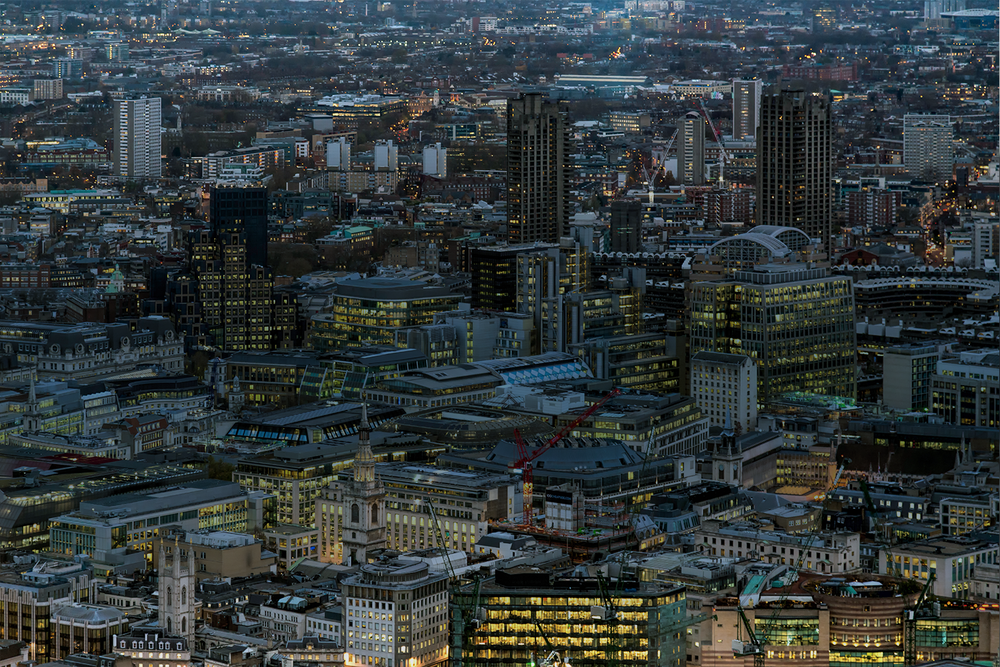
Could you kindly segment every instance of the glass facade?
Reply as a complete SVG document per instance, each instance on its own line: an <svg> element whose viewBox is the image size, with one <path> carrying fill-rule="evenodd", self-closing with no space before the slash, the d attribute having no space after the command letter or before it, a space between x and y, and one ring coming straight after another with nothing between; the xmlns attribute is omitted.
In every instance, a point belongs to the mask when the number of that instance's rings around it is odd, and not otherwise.
<svg viewBox="0 0 1000 667"><path fill-rule="evenodd" d="M769 646L810 646L819 644L819 618L790 619L780 618L759 618L755 622L757 632L762 634L766 639L765 644Z"/></svg>
<svg viewBox="0 0 1000 667"><path fill-rule="evenodd" d="M975 647L979 645L980 637L980 627L978 619L938 619L916 620L916 641L918 646L924 648L969 647Z"/></svg>
<svg viewBox="0 0 1000 667"><path fill-rule="evenodd" d="M618 622L610 627L607 621L592 609L606 604L598 590L586 591L554 589L545 590L525 589L507 589L482 593L479 602L485 614L485 620L472 647L474 663L478 665L526 665L535 654L537 660L555 649L575 666L604 667L614 658L619 667L680 667L685 661L685 635L672 627L686 616L686 599L683 589L634 597L626 594L615 597L618 608ZM452 618L459 613L463 596L472 595L467 590L453 595ZM462 654L462 638L456 634L452 637L453 656Z"/></svg>
<svg viewBox="0 0 1000 667"><path fill-rule="evenodd" d="M787 392L800 391L810 393L851 397L856 395L854 302L850 278L824 277L819 269L771 274L752 272L737 272L735 280L715 283L705 282L695 283L692 288L690 331L692 353L702 350L747 355L757 361L759 370L758 401L763 402Z"/></svg>
<svg viewBox="0 0 1000 667"><path fill-rule="evenodd" d="M848 650L830 651L830 667L853 667L857 665L866 665L874 667L893 667L903 665L904 660L902 650L890 651L884 651L876 649L864 649L862 650Z"/></svg>
<svg viewBox="0 0 1000 667"><path fill-rule="evenodd" d="M341 295L335 296L332 313L319 315L313 318L311 336L313 348L322 352L336 351L350 346L377 345L405 346L405 337L400 341L399 333L400 328L431 324L435 313L454 311L462 296L455 294L437 294L432 297L411 299L369 298Z"/></svg>

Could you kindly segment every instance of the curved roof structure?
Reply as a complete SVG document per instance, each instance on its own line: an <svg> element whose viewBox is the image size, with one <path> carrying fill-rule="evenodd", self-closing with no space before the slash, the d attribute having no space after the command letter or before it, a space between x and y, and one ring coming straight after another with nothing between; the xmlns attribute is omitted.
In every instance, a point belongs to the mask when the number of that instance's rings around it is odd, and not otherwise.
<svg viewBox="0 0 1000 667"><path fill-rule="evenodd" d="M746 234L750 234L766 236L776 239L786 245L790 250L795 251L799 250L803 247L812 243L810 237L802 230L792 227L772 225L758 225L747 231Z"/></svg>

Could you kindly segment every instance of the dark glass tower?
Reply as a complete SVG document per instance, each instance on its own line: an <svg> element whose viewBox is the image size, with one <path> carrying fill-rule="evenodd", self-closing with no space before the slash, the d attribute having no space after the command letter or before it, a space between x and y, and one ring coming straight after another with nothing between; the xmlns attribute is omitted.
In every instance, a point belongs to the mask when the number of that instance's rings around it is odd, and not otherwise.
<svg viewBox="0 0 1000 667"><path fill-rule="evenodd" d="M267 266L267 254L268 232L267 226L268 204L267 188L254 186L248 187L219 185L212 188L210 199L210 224L216 232L232 232L245 234L248 265Z"/></svg>
<svg viewBox="0 0 1000 667"><path fill-rule="evenodd" d="M635 253L640 251L641 242L642 204L637 201L616 201L611 203L610 218L610 252L616 252Z"/></svg>

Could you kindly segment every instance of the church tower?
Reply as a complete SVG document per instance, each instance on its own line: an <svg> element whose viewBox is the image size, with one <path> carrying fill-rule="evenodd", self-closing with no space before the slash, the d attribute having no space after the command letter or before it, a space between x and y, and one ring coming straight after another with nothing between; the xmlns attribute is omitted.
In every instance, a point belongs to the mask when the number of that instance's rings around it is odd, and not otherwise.
<svg viewBox="0 0 1000 667"><path fill-rule="evenodd" d="M169 554L163 540L160 545L158 565L159 594L158 599L158 624L168 634L184 637L190 646L194 646L195 626L195 598L196 584L194 552L189 544L185 553L180 547L176 536Z"/></svg>
<svg viewBox="0 0 1000 667"><path fill-rule="evenodd" d="M24 415L23 422L23 430L26 432L36 432L41 430L41 422L42 416L39 410L39 403L37 399L36 388L37 366L31 369L31 374L29 378L29 396L27 409Z"/></svg>
<svg viewBox="0 0 1000 667"><path fill-rule="evenodd" d="M352 565L366 563L369 551L386 548L385 507L385 491L382 482L376 477L374 456L370 442L371 427L368 421L367 404L363 399L358 448L353 465L354 479L344 485L342 499L343 516L342 531L342 563Z"/></svg>
<svg viewBox="0 0 1000 667"><path fill-rule="evenodd" d="M734 486L742 486L742 468L743 460L742 451L737 442L735 431L732 425L731 412L727 412L726 424L721 435L721 442L716 448L712 456L713 474L713 479Z"/></svg>

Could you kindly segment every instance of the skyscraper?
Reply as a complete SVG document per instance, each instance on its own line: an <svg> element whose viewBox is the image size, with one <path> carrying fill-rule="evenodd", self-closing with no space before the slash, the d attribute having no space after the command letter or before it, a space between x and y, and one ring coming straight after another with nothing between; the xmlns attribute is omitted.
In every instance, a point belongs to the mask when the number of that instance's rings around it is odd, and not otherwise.
<svg viewBox="0 0 1000 667"><path fill-rule="evenodd" d="M175 324L190 344L210 345L226 351L267 351L292 347L297 330L297 309L294 294L274 289L274 276L270 267L252 264L248 259L252 249L248 247L246 231L234 226L224 226L220 229L191 231L188 238L189 264L187 270L176 274L168 285L168 293Z"/></svg>
<svg viewBox="0 0 1000 667"><path fill-rule="evenodd" d="M507 117L507 159L508 165L507 188L508 238L510 243L528 243L537 241L556 243L560 237L568 234L572 208L570 200L570 177L572 169L568 159L570 151L570 129L566 111L557 103L544 101L541 94L531 93L508 102Z"/></svg>
<svg viewBox="0 0 1000 667"><path fill-rule="evenodd" d="M755 140L759 121L759 113L762 89L762 80L747 80L733 79L732 84L733 108L733 138L737 141Z"/></svg>
<svg viewBox="0 0 1000 667"><path fill-rule="evenodd" d="M113 164L114 174L124 179L159 179L162 173L161 162L161 98L143 98L129 100L117 100L115 104L114 127L114 151Z"/></svg>
<svg viewBox="0 0 1000 667"><path fill-rule="evenodd" d="M678 135L678 169L680 182L686 185L703 185L705 181L705 122L701 115L690 111L681 122Z"/></svg>
<svg viewBox="0 0 1000 667"><path fill-rule="evenodd" d="M826 249L830 249L832 207L832 154L831 105L827 98L800 90L783 90L771 89L761 97L757 152L757 224L794 227L821 241Z"/></svg>
<svg viewBox="0 0 1000 667"><path fill-rule="evenodd" d="M904 117L904 163L908 172L914 178L936 181L948 180L952 173L954 164L953 137L952 123L949 115L907 114Z"/></svg>
<svg viewBox="0 0 1000 667"><path fill-rule="evenodd" d="M209 219L214 231L229 231L246 234L247 262L250 265L267 266L268 233L267 228L268 204L268 195L265 187L253 185L216 185L210 190Z"/></svg>

